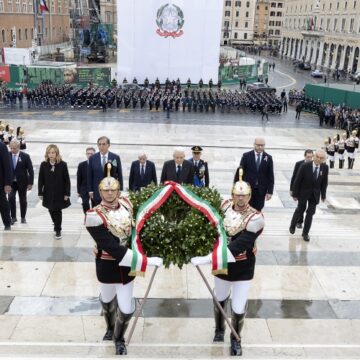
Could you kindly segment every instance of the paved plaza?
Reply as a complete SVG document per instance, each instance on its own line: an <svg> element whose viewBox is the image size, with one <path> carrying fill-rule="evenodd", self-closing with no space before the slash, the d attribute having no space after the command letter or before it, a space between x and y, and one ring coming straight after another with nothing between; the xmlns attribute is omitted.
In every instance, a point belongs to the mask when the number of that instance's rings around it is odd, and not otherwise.
<svg viewBox="0 0 360 360"><path fill-rule="evenodd" d="M0 120L25 128L28 147L35 169L35 187L29 194L27 225L15 224L10 232L0 232L0 357L19 358L63 357L68 358L108 358L113 356L113 344L101 341L106 326L100 314L99 291L92 252L92 240L83 226L84 217L76 195L76 173L78 162L85 160L85 147L96 144L98 136L107 135L112 141L110 151L120 154L126 186L131 163L143 149L156 164L158 179L164 161L170 159L174 146L185 146L190 157L192 145L204 147L203 157L209 164L210 182L225 198L229 195L235 170L239 163L242 153L250 149L256 136L266 137L266 151L273 155L275 171L275 193L264 209L266 223L265 230L258 240L257 266L250 296L249 309L243 333L243 358L360 358L360 195L360 159L358 155L353 170L330 169L327 201L318 206L308 244L301 239L301 230L290 236L288 228L296 204L289 195L289 184L295 162L303 158L304 148L321 148L325 137L335 135L336 129L319 129L317 117L305 113L297 122L292 107L287 114L270 116L270 122L263 123L259 114L217 114L172 113L168 120L163 112L111 110L107 113L91 110L36 110L32 112L0 109ZM229 332L227 328L225 345L212 345L214 327L211 297L195 268L191 264L182 268L160 269L128 349L128 358L222 358L228 356ZM54 240L50 218L37 197L37 173L48 143L58 144L64 160L68 163L72 185L72 206L64 211L62 240ZM142 299L152 271L151 267L144 278L135 279L135 297ZM209 267L202 266L207 278L213 282ZM285 79L279 74L279 86L285 86Z"/></svg>

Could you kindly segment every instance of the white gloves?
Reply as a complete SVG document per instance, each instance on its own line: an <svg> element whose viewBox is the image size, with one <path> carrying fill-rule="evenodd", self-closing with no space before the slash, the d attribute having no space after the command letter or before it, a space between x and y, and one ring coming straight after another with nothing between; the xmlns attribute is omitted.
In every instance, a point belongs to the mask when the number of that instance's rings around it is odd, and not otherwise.
<svg viewBox="0 0 360 360"><path fill-rule="evenodd" d="M195 257L191 258L191 263L195 266L209 264L212 262L212 253L209 254L205 256L203 256ZM235 259L229 249L227 249L227 253L228 263L235 262Z"/></svg>
<svg viewBox="0 0 360 360"><path fill-rule="evenodd" d="M147 257L147 264L150 266L154 266L161 267L163 264L163 259L159 257Z"/></svg>
<svg viewBox="0 0 360 360"><path fill-rule="evenodd" d="M191 263L195 266L209 264L211 263L211 253L205 256L200 256L191 258Z"/></svg>

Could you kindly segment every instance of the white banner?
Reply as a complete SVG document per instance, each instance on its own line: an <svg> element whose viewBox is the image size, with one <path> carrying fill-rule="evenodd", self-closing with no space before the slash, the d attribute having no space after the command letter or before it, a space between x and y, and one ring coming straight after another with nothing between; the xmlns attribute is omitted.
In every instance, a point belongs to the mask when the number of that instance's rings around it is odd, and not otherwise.
<svg viewBox="0 0 360 360"><path fill-rule="evenodd" d="M117 0L118 53L117 64L117 80L121 84L125 76L130 83L135 76L140 84L147 77L151 84L157 78L163 83L166 79L173 80L179 78L183 84L190 78L193 83L197 83L201 77L206 84L211 78L215 84L218 79L218 74L223 0Z"/></svg>

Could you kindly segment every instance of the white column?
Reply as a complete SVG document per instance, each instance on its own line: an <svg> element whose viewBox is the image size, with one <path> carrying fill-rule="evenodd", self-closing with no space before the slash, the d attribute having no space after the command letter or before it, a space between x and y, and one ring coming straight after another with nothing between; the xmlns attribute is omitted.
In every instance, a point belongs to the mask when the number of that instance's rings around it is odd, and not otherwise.
<svg viewBox="0 0 360 360"><path fill-rule="evenodd" d="M341 70L346 70L347 72L347 69L344 69L345 58L346 52L346 48L348 47L343 47L342 52L340 59L339 68Z"/></svg>
<svg viewBox="0 0 360 360"><path fill-rule="evenodd" d="M313 48L313 52L311 60L310 58L310 62L312 65L316 65L315 63L316 59L317 49L317 42L315 42Z"/></svg>
<svg viewBox="0 0 360 360"><path fill-rule="evenodd" d="M324 44L323 40L320 44L319 55L317 62L317 64L316 65L320 67L321 65L324 54L323 55L324 51Z"/></svg>
<svg viewBox="0 0 360 360"><path fill-rule="evenodd" d="M309 41L307 51L307 53L306 57L305 62L309 62L310 61L311 51L312 46L312 42Z"/></svg>
<svg viewBox="0 0 360 360"><path fill-rule="evenodd" d="M337 69L336 68L336 64L338 49L339 45L337 44L336 43L333 55L332 64L330 64L330 68L333 70Z"/></svg>
<svg viewBox="0 0 360 360"><path fill-rule="evenodd" d="M349 68L344 70L348 71L350 69L352 70L353 63L354 59L355 51L355 47L353 47L355 46L351 47L349 58L348 67Z"/></svg>
<svg viewBox="0 0 360 360"><path fill-rule="evenodd" d="M302 60L303 49L305 45L305 41L300 42L302 41L300 41L298 52L297 58L298 60Z"/></svg>
<svg viewBox="0 0 360 360"><path fill-rule="evenodd" d="M294 59L295 57L296 43L296 39L294 39L293 44L293 46L291 54L291 58Z"/></svg>
<svg viewBox="0 0 360 360"><path fill-rule="evenodd" d="M325 68L330 68L330 58L331 48L332 44L330 43L328 43L328 46L325 60L324 65Z"/></svg>

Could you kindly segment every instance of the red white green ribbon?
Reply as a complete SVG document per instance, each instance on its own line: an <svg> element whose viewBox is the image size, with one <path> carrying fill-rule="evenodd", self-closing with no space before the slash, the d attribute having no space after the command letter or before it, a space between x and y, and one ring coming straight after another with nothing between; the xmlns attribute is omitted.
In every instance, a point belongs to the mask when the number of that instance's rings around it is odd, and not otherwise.
<svg viewBox="0 0 360 360"><path fill-rule="evenodd" d="M218 234L215 240L212 256L212 275L223 274L227 274L227 237L223 225L223 221L219 213L206 201L199 197L190 190L172 181L167 181L165 186L157 191L145 202L141 205L136 215L135 226L132 232L132 244L133 256L130 275L135 276L137 275L144 276L147 265L147 260L141 244L140 233L145 223L157 209L161 207L167 200L174 190L187 204L188 204L205 215L213 227L217 229Z"/></svg>

